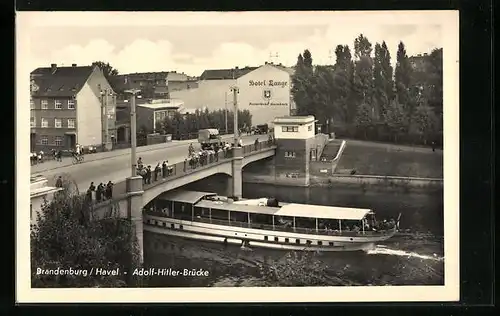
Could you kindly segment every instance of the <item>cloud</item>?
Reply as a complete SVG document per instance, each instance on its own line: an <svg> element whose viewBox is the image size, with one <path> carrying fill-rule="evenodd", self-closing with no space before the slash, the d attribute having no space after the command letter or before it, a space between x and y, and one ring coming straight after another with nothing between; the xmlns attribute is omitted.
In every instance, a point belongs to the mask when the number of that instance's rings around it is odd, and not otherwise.
<svg viewBox="0 0 500 316"><path fill-rule="evenodd" d="M243 35L240 41L220 42L209 54L202 54L179 52L173 52L174 44L165 40L154 41L142 38L134 38L126 45L119 49L107 40L99 38L93 39L81 46L77 45L70 45L58 50L54 50L49 56L32 56L29 62L33 69L37 67L48 66L52 63L67 65L74 63L81 65L88 65L97 60L108 62L121 73L176 70L192 75L200 75L205 69L228 68L260 65L267 61L272 60L290 66L295 64L298 55L306 49L310 49L315 65L335 62L334 50L337 45L349 45L352 51L354 40L361 33L369 39L372 44L385 40L389 48L394 64L398 44L401 39L406 45L408 55L413 55L418 53L429 52L434 48L442 46L441 29L433 25L408 26L401 30L397 30L398 26L376 26L369 28L362 24L345 23L341 26L336 24L322 30L316 27L310 36L299 38L293 41L277 41L271 42L267 45L253 45ZM271 53L280 55L276 58L270 58ZM205 47L201 44L198 50L203 51ZM34 38L32 44L39 40Z"/></svg>

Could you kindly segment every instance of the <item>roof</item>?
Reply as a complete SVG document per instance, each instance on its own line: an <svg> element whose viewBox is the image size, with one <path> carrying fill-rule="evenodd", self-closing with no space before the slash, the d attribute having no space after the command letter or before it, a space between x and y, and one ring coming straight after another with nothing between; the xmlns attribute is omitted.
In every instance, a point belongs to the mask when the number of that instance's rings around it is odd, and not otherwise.
<svg viewBox="0 0 500 316"><path fill-rule="evenodd" d="M307 116L288 116L276 117L273 122L275 124L301 124L310 123L315 121L315 117L311 115Z"/></svg>
<svg viewBox="0 0 500 316"><path fill-rule="evenodd" d="M252 213L265 214L277 216L303 217L310 218L332 219L347 220L361 220L368 214L372 213L371 209L348 208L327 206L300 204L284 204L281 208L273 207L248 205L236 204L218 201L202 200L196 204L197 207L212 208L233 211Z"/></svg>
<svg viewBox="0 0 500 316"><path fill-rule="evenodd" d="M137 104L137 106L143 107L151 109L155 109L174 108L178 108L184 105L184 102L181 100L177 100L173 99L171 100L166 100L162 102L145 103Z"/></svg>
<svg viewBox="0 0 500 316"><path fill-rule="evenodd" d="M232 79L236 79L245 75L252 71L253 71L260 67L243 67L245 68L222 69L206 70L201 74L200 79L201 80L217 80Z"/></svg>
<svg viewBox="0 0 500 316"><path fill-rule="evenodd" d="M77 94L84 85L94 70L94 66L72 66L70 67L55 67L55 73L51 67L37 68L31 72L31 78L37 89L32 90L32 96L61 97L71 97Z"/></svg>
<svg viewBox="0 0 500 316"><path fill-rule="evenodd" d="M174 201L193 204L197 202L206 196L215 196L218 194L213 193L197 191L174 190L174 191L165 192L158 197L160 200Z"/></svg>

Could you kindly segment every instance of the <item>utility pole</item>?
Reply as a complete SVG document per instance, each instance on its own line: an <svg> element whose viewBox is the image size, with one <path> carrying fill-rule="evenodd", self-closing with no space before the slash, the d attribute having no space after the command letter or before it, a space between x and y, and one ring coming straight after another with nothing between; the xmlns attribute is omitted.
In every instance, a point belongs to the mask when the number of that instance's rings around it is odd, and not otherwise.
<svg viewBox="0 0 500 316"><path fill-rule="evenodd" d="M234 122L234 146L236 147L238 146L239 138L238 119L238 107L237 94L239 93L239 89L237 86L233 86L232 85L231 90L233 92L233 96L234 116L233 114Z"/></svg>
<svg viewBox="0 0 500 316"><path fill-rule="evenodd" d="M228 134L228 115L227 98L227 92L225 92L225 133Z"/></svg>
<svg viewBox="0 0 500 316"><path fill-rule="evenodd" d="M124 91L131 94L130 110L130 114L131 122L130 120L131 134L131 177L135 177L137 174L137 161L136 157L137 141L136 132L137 134L136 126L137 122L136 121L136 95L141 91L138 89L132 89Z"/></svg>

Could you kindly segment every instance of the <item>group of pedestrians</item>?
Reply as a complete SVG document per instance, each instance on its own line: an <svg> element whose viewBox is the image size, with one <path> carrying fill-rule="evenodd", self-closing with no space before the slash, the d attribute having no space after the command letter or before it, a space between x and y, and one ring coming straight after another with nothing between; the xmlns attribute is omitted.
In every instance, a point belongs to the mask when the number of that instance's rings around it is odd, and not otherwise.
<svg viewBox="0 0 500 316"><path fill-rule="evenodd" d="M95 201L97 202L101 202L103 201L112 199L113 195L113 185L112 181L108 181L107 185L101 182L97 187L96 187L92 181L91 183L88 189L87 188L86 196L89 201L94 200L94 195L95 197Z"/></svg>
<svg viewBox="0 0 500 316"><path fill-rule="evenodd" d="M145 167L143 163L141 156L137 162L137 174L143 177L143 184L150 184L157 181L161 178L165 178L169 176L173 173L173 167L169 166L168 160L164 160L162 163L158 162L154 169L149 165Z"/></svg>

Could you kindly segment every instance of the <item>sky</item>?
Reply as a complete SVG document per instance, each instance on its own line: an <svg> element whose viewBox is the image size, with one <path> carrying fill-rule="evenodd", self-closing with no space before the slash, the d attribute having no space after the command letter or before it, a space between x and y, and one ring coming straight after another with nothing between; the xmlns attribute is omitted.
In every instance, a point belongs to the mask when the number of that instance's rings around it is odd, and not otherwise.
<svg viewBox="0 0 500 316"><path fill-rule="evenodd" d="M48 67L52 63L69 66L74 63L81 65L88 65L97 60L108 62L122 74L137 72L162 71L175 71L198 77L204 70L261 65L270 61L290 66L295 64L299 53L307 49L311 50L314 64L330 64L335 62L334 50L337 45L349 45L352 51L354 39L362 33L373 44L386 40L394 64L399 41L404 41L409 56L424 53L430 53L435 48L443 47L443 24L447 17L447 11L351 12L222 12L204 13L182 12L129 13L123 12L17 12L18 42L18 50L24 51L21 60L25 69L30 71L38 67Z"/></svg>

